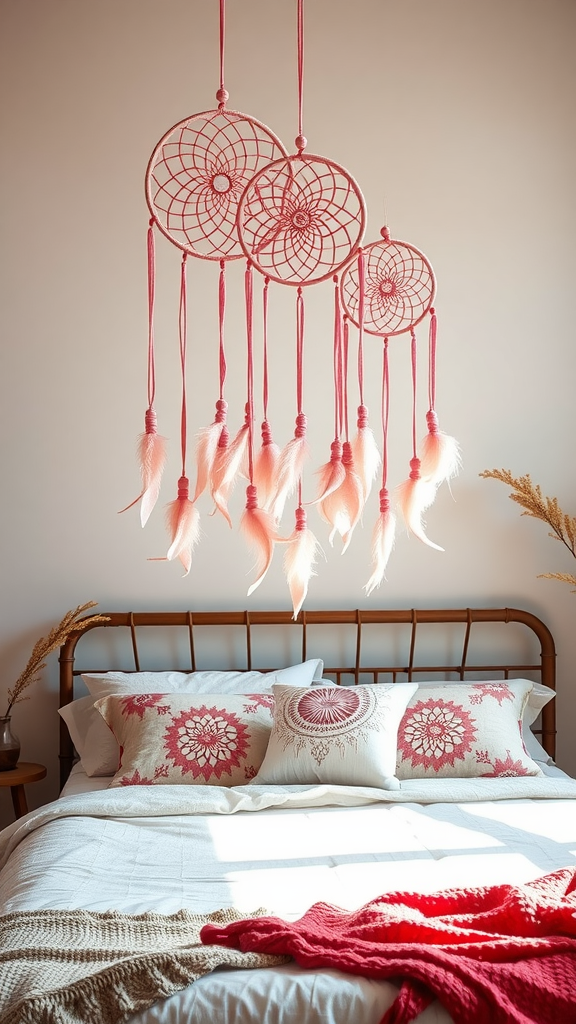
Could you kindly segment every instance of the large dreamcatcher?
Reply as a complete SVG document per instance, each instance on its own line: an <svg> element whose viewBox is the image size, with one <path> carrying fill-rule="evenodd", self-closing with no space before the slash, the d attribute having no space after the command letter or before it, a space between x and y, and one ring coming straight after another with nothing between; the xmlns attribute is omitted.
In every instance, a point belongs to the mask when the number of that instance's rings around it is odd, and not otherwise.
<svg viewBox="0 0 576 1024"><path fill-rule="evenodd" d="M155 278L155 234L157 230L181 251L179 327L179 349L182 386L180 423L182 463L176 498L167 506L168 560L179 559L188 575L199 534L198 497L209 492L215 510L233 526L227 500L238 476L246 478L246 503L239 527L256 554L256 575L249 594L263 581L278 543L284 547L284 565L295 617L304 603L320 545L307 520L313 508L328 526L331 545L337 536L346 552L382 463L380 510L373 536L373 572L366 586L368 595L382 580L394 540L395 518L388 486L389 338L410 334L413 402L412 456L408 480L398 488L398 503L410 530L425 543L438 548L426 537L421 516L434 499L438 484L458 470L457 443L439 430L435 407L436 346L435 277L427 258L411 244L391 239L386 228L380 240L362 248L367 209L359 186L346 169L327 157L307 154L303 125L304 35L303 0L297 0L298 133L291 156L268 126L248 115L227 109L228 95L224 84L225 0L220 0L220 82L216 97L218 106L180 121L162 136L151 155L145 177L145 192L150 215L148 234L148 390L144 432L138 440L142 490L128 508L140 502L141 525L145 524L158 498L166 454L166 440L158 433L155 409L156 373L154 330ZM192 492L187 473L187 270L190 257L218 262L218 391L213 422L196 432L196 484ZM329 280L333 281L333 349L334 431L329 460L318 471L317 495L304 502L303 482L308 453L304 404L305 289ZM268 317L271 287L291 285L295 296L296 415L294 435L282 448L274 441L269 420L268 354L270 345ZM232 437L227 426L225 320L227 263L243 259L246 327L246 399L243 422ZM364 335L376 335L382 342L382 455L369 425L364 398ZM418 455L416 433L416 325L429 316L429 388L428 431ZM254 320L259 308L263 339L263 418L259 451L254 446ZM357 375L359 397L354 438L350 434L348 399L351 328L358 332ZM294 529L284 537L281 522L287 501L296 493ZM255 304L255 281L262 282L261 303Z"/></svg>

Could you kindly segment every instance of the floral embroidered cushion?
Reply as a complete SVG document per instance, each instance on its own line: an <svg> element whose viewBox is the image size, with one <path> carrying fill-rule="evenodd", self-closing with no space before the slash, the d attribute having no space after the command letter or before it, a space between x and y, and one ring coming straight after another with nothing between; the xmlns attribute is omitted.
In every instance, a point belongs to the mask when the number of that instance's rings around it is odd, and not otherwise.
<svg viewBox="0 0 576 1024"><path fill-rule="evenodd" d="M273 694L141 694L103 696L94 704L113 733L120 748L120 765L110 784L116 786L167 784L184 784L229 786L244 785L254 778L263 760L272 726Z"/></svg>
<svg viewBox="0 0 576 1024"><path fill-rule="evenodd" d="M504 681L429 685L418 689L410 699L398 731L398 755L396 772L399 779L518 776L543 774L541 769L527 753L522 736L522 718L533 684L529 679Z"/></svg>
<svg viewBox="0 0 576 1024"><path fill-rule="evenodd" d="M302 688L276 684L273 688L275 701L273 727L266 753L255 782L278 784L312 784L319 783L371 786L379 788L397 788L398 784L395 778L396 740L399 723L410 698L416 689L416 683Z"/></svg>

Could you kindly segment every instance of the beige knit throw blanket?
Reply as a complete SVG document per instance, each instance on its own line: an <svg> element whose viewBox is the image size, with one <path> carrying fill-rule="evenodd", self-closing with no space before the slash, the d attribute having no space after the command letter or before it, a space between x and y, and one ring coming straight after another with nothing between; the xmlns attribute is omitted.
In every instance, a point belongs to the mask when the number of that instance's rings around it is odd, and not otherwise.
<svg viewBox="0 0 576 1024"><path fill-rule="evenodd" d="M149 913L138 915L77 910L16 911L0 918L0 1022L8 1024L121 1024L159 999L172 995L199 977L221 966L244 968L268 967L288 962L289 957L244 953L218 946L204 946L199 943L199 931L206 922L227 923L246 916L229 909L205 915L192 914L184 910L172 915Z"/></svg>

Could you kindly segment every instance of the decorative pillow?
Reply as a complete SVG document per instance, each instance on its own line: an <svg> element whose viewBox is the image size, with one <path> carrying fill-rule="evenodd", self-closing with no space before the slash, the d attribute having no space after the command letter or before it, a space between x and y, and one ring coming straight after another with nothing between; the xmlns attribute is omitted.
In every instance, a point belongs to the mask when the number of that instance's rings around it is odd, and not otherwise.
<svg viewBox="0 0 576 1024"><path fill-rule="evenodd" d="M522 718L533 684L530 680L499 680L489 684L485 682L452 684L448 683L421 687L411 698L398 730L397 775L399 779L541 775L543 771L527 753L522 738Z"/></svg>
<svg viewBox="0 0 576 1024"><path fill-rule="evenodd" d="M109 696L96 700L95 707L113 732L120 749L120 765L110 784L114 787L133 785L182 784L232 786L245 784L255 776L263 760L271 730L273 697L271 693L238 695L205 694L196 697L189 694L138 694Z"/></svg>
<svg viewBox="0 0 576 1024"><path fill-rule="evenodd" d="M274 684L274 722L267 750L255 782L279 784L314 784L320 782L332 784L396 788L395 769L397 730L408 701L417 688L415 683L302 688Z"/></svg>
<svg viewBox="0 0 576 1024"><path fill-rule="evenodd" d="M310 659L305 662L269 673L226 671L203 671L190 673L174 672L133 672L86 673L82 677L92 696L74 701L59 711L66 722L85 771L90 777L115 775L119 764L119 749L114 737L93 707L95 699L114 693L157 692L169 693L176 692L208 693L221 692L270 692L271 685L277 680L296 685L310 685L316 680L321 681L323 663L321 659Z"/></svg>

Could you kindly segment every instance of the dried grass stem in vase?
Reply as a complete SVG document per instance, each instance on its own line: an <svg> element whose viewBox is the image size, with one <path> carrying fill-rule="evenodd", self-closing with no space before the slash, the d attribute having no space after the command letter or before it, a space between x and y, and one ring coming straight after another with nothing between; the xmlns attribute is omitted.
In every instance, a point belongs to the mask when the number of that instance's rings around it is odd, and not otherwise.
<svg viewBox="0 0 576 1024"><path fill-rule="evenodd" d="M40 673L45 667L45 658L55 650L61 647L72 633L81 632L91 625L109 621L109 617L97 614L80 618L88 610L96 606L96 602L91 601L67 612L59 623L44 637L39 638L34 647L26 666L16 681L13 687L7 690L8 703L7 708L3 717L9 717L14 705L29 698L24 692L30 685L38 680Z"/></svg>
<svg viewBox="0 0 576 1024"><path fill-rule="evenodd" d="M556 498L543 496L540 486L533 483L529 474L517 478L513 477L510 470L486 470L479 474L482 478L493 478L501 481L513 489L509 498L520 505L523 510L521 514L541 520L551 528L550 536L563 544L576 559L576 517L570 516L563 512ZM539 573L539 578L555 579L573 585L576 589L576 575L563 573Z"/></svg>

